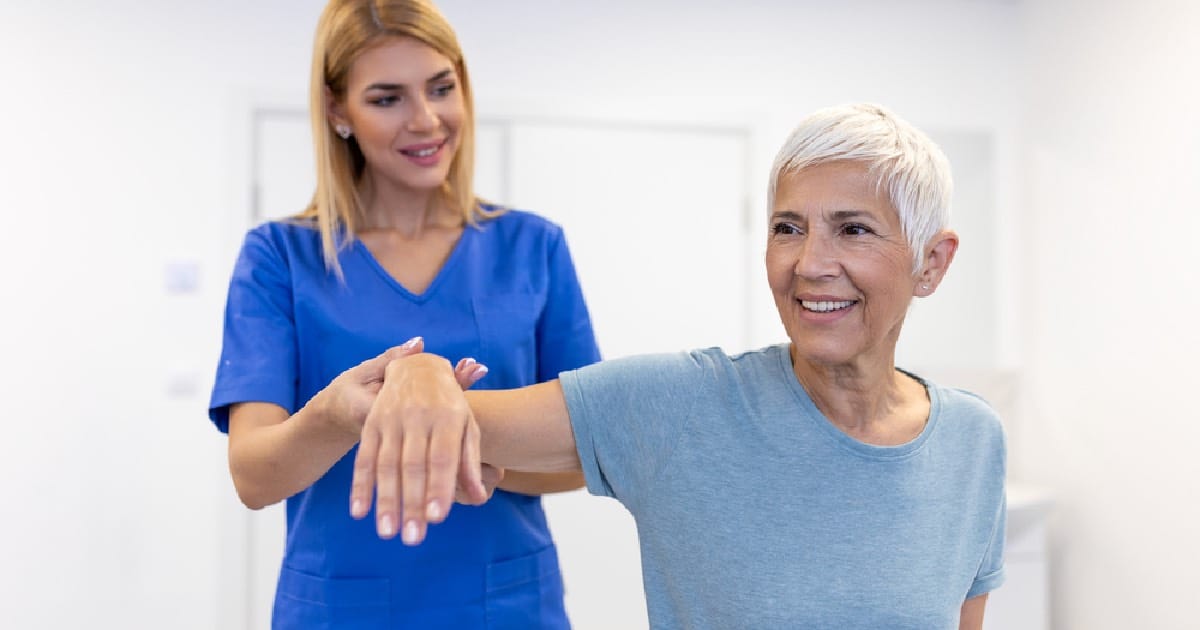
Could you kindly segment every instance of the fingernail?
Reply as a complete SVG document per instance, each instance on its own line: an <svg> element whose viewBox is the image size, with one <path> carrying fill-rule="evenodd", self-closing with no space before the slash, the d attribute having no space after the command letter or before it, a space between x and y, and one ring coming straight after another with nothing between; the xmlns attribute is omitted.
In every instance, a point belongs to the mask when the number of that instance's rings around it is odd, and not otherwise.
<svg viewBox="0 0 1200 630"><path fill-rule="evenodd" d="M391 537L396 533L390 515L385 515L380 518L378 529L379 535L383 537Z"/></svg>
<svg viewBox="0 0 1200 630"><path fill-rule="evenodd" d="M428 503L427 508L427 520L435 521L441 518L442 514L440 503L435 500Z"/></svg>
<svg viewBox="0 0 1200 630"><path fill-rule="evenodd" d="M485 365L479 364L475 369L473 373L473 378L477 379L481 378L488 373L488 369Z"/></svg>
<svg viewBox="0 0 1200 630"><path fill-rule="evenodd" d="M422 338L419 336L411 338L402 345L402 348L410 348L416 345Z"/></svg>
<svg viewBox="0 0 1200 630"><path fill-rule="evenodd" d="M469 366L473 364L477 363L475 359L470 357L468 357L463 359L464 363L465 366Z"/></svg>
<svg viewBox="0 0 1200 630"><path fill-rule="evenodd" d="M363 501L360 499L355 499L352 503L351 510L352 517L359 518L363 517L365 513Z"/></svg>
<svg viewBox="0 0 1200 630"><path fill-rule="evenodd" d="M418 540L418 526L416 521L409 520L405 525L402 540L408 545L416 544Z"/></svg>

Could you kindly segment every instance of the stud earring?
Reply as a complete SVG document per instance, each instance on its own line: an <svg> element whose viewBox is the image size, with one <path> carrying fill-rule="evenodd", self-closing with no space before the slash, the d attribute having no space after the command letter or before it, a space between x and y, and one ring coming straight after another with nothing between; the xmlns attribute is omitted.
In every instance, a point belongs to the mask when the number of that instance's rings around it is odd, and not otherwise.
<svg viewBox="0 0 1200 630"><path fill-rule="evenodd" d="M347 125L341 124L335 125L335 131L338 136L345 140L349 138L352 134L351 128Z"/></svg>
<svg viewBox="0 0 1200 630"><path fill-rule="evenodd" d="M921 286L923 290L929 290L930 286L927 284L922 284Z"/></svg>

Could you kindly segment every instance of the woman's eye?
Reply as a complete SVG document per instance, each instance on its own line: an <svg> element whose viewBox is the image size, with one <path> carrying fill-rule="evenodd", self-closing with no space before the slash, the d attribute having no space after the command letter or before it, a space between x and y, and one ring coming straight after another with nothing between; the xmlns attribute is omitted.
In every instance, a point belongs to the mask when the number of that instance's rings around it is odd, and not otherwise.
<svg viewBox="0 0 1200 630"><path fill-rule="evenodd" d="M374 98L368 101L373 105L387 107L397 102L398 98L394 95L388 95Z"/></svg>
<svg viewBox="0 0 1200 630"><path fill-rule="evenodd" d="M774 223L771 229L771 233L774 235L790 235L799 234L800 232L799 228L792 224L784 222Z"/></svg>
<svg viewBox="0 0 1200 630"><path fill-rule="evenodd" d="M457 86L453 82L436 86L433 91L433 94L438 97L445 97L455 90Z"/></svg>
<svg viewBox="0 0 1200 630"><path fill-rule="evenodd" d="M843 233L849 235L864 235L872 233L871 229L861 224L848 224L842 227Z"/></svg>

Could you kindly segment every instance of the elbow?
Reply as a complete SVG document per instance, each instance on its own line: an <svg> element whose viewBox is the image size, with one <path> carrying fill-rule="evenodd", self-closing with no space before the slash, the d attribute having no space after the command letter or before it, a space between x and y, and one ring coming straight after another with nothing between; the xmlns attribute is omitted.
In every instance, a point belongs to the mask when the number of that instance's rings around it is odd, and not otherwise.
<svg viewBox="0 0 1200 630"><path fill-rule="evenodd" d="M234 483L235 490L239 499L244 506L251 510L258 511L273 504L278 501L272 501L261 492L251 486L253 485L244 481L240 482L235 476Z"/></svg>
<svg viewBox="0 0 1200 630"><path fill-rule="evenodd" d="M252 476L241 471L235 462L231 461L230 472L234 488L240 502L249 509L257 511L279 502L281 498L271 495L270 491L260 483L256 483Z"/></svg>

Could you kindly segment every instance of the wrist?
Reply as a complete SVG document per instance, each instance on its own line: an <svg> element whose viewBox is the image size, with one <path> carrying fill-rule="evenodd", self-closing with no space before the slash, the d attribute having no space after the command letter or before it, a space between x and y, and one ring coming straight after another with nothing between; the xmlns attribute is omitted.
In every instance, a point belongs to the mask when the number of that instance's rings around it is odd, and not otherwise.
<svg viewBox="0 0 1200 630"><path fill-rule="evenodd" d="M361 435L361 431L365 418L365 412L360 418L349 418L337 411L341 407L334 401L329 400L330 396L324 391L313 397L301 410L304 423L323 434L341 439L348 439L356 443Z"/></svg>

